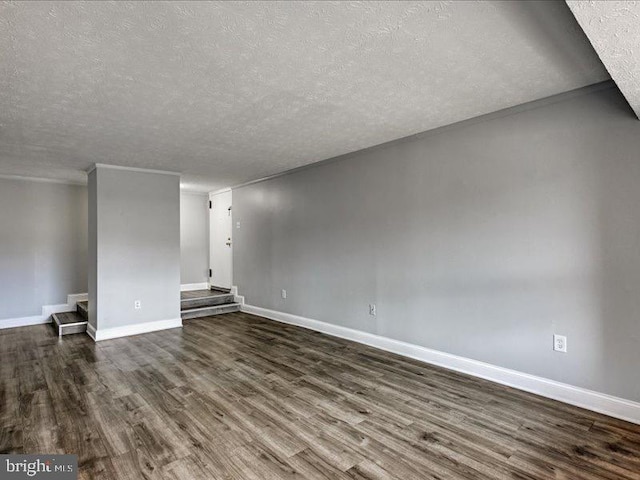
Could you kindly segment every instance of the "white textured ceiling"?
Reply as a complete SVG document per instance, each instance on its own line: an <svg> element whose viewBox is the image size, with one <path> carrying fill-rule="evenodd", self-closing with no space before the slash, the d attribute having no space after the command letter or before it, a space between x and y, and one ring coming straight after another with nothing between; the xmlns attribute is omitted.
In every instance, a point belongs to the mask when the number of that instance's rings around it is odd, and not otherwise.
<svg viewBox="0 0 640 480"><path fill-rule="evenodd" d="M251 180L610 78L564 2L435 2L6 2L0 3L0 174L84 180L83 170L95 162L184 172L183 182L193 189L210 190Z"/></svg>
<svg viewBox="0 0 640 480"><path fill-rule="evenodd" d="M593 46L619 88L640 119L640 1L582 1L567 1L575 17L587 35Z"/></svg>

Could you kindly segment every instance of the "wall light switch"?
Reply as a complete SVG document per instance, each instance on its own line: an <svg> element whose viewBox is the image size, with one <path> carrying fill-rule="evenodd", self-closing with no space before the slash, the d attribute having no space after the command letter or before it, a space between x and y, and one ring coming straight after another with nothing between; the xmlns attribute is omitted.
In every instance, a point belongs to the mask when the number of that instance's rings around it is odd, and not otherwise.
<svg viewBox="0 0 640 480"><path fill-rule="evenodd" d="M286 299L287 297L287 291L284 289L281 290L281 295L282 299Z"/></svg>
<svg viewBox="0 0 640 480"><path fill-rule="evenodd" d="M377 311L376 306L375 304L370 304L369 307L369 314L373 316L375 316L377 315Z"/></svg>

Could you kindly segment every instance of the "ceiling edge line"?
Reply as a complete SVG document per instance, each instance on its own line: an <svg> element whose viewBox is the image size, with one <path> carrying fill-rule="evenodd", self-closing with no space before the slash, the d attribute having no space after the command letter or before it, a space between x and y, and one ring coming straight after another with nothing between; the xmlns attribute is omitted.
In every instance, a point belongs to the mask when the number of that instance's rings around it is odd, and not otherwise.
<svg viewBox="0 0 640 480"><path fill-rule="evenodd" d="M611 79L604 81L524 103L449 124L382 143L322 160L267 176L241 183L228 188L234 190L305 170L322 166L331 163L356 157L366 153L387 148L399 144L442 133L446 131L465 127L475 124L539 108L573 98L611 88L618 88L616 83Z"/></svg>

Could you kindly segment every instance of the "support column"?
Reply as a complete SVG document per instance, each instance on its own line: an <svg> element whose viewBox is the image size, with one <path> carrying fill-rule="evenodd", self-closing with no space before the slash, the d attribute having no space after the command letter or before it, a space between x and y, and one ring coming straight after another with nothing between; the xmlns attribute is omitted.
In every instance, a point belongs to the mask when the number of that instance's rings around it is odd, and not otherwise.
<svg viewBox="0 0 640 480"><path fill-rule="evenodd" d="M98 164L89 173L89 266L88 270L89 320L88 333L96 341L181 326L180 305L180 181L178 173L118 167Z"/></svg>

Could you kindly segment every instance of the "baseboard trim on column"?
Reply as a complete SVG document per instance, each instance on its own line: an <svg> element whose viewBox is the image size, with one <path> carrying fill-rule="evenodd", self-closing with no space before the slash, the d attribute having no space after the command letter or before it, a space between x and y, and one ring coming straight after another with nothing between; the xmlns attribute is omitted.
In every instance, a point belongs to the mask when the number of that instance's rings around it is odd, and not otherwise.
<svg viewBox="0 0 640 480"><path fill-rule="evenodd" d="M177 319L172 319L150 322L103 329L95 329L92 325L88 325L87 334L96 342L118 338L131 336L158 331L182 327L182 318L175 318Z"/></svg>

